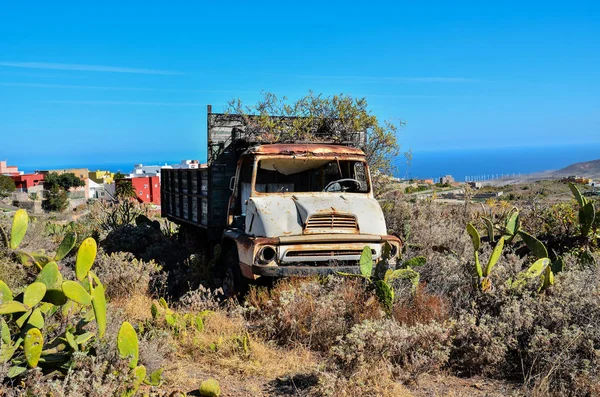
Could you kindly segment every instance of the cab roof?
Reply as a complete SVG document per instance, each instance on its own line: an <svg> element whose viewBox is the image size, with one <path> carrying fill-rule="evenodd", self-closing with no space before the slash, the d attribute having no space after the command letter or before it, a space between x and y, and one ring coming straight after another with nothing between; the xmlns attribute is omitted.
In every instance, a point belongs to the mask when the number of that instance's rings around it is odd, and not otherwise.
<svg viewBox="0 0 600 397"><path fill-rule="evenodd" d="M248 149L248 153L255 154L264 154L275 155L279 154L283 155L304 154L311 154L317 156L339 155L352 156L363 156L366 154L360 149L342 145L311 143L303 144L293 143L291 144L269 144L252 147Z"/></svg>

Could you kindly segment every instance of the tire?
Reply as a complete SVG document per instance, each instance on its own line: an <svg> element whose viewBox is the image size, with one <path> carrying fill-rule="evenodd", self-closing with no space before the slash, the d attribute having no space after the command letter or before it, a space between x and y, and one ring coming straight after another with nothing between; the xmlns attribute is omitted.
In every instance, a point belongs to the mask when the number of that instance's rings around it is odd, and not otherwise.
<svg viewBox="0 0 600 397"><path fill-rule="evenodd" d="M249 287L249 280L242 275L240 270L238 254L236 248L232 247L225 252L223 263L223 268L224 270L222 279L223 281L223 292L226 298L237 298L238 300L242 300L248 291Z"/></svg>

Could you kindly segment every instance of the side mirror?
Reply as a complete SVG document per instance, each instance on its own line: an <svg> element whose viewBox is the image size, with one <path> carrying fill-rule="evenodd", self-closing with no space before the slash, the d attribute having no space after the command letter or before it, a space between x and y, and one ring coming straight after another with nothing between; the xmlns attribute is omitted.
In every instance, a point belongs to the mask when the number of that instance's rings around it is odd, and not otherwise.
<svg viewBox="0 0 600 397"><path fill-rule="evenodd" d="M230 180L229 187L230 190L233 191L235 186L235 176L232 176Z"/></svg>

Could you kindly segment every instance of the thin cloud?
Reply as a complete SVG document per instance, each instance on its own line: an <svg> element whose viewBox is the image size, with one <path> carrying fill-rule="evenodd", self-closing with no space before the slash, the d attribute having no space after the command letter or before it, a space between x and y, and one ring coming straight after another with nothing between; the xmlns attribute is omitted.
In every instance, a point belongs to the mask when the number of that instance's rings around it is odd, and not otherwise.
<svg viewBox="0 0 600 397"><path fill-rule="evenodd" d="M80 71L103 72L120 73L143 74L168 75L182 75L182 72L150 69L96 65L72 64L53 63L41 62L16 62L0 61L0 66L22 68L57 70Z"/></svg>
<svg viewBox="0 0 600 397"><path fill-rule="evenodd" d="M206 103L192 103L170 102L148 102L126 101L80 101L58 100L52 100L50 101L42 101L39 103L58 104L65 104L88 105L121 105L144 106L154 106L177 107L197 107L206 106Z"/></svg>
<svg viewBox="0 0 600 397"><path fill-rule="evenodd" d="M0 86L11 87L36 88L63 89L101 90L112 91L145 91L160 92L183 93L209 93L232 94L257 94L253 91L227 90L214 90L192 89L166 89L142 87L130 87L108 86L76 85L55 84L37 83L5 82L0 82Z"/></svg>
<svg viewBox="0 0 600 397"><path fill-rule="evenodd" d="M134 87L126 87L104 86L71 85L54 84L34 83L12 83L8 82L6 83L2 82L0 86L13 87L41 88L48 88L71 89L81 89L104 90L134 91L156 91L155 89L142 87L138 88Z"/></svg>
<svg viewBox="0 0 600 397"><path fill-rule="evenodd" d="M482 81L478 79L459 77L388 77L384 76L380 77L372 76L336 76L314 75L297 75L296 77L310 79L310 78L317 79L355 80L366 81L381 81L405 83L468 83L479 82Z"/></svg>

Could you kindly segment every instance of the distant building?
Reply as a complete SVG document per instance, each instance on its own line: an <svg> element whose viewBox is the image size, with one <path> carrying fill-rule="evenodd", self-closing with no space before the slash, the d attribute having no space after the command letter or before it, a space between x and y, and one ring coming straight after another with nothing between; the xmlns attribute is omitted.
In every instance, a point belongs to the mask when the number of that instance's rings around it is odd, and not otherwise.
<svg viewBox="0 0 600 397"><path fill-rule="evenodd" d="M17 166L8 166L6 161L0 161L0 175L6 175L10 176L19 175L20 173Z"/></svg>
<svg viewBox="0 0 600 397"><path fill-rule="evenodd" d="M576 175L572 175L561 179L562 182L567 182L583 184L589 184L591 181L591 179L583 177L580 177Z"/></svg>
<svg viewBox="0 0 600 397"><path fill-rule="evenodd" d="M196 169L200 168L200 164L198 160L183 160L178 164L174 164L170 166L170 168L176 169ZM165 168L169 168L169 167L162 167Z"/></svg>
<svg viewBox="0 0 600 397"><path fill-rule="evenodd" d="M90 178L89 185L89 197L93 199L104 200L113 200L115 195L115 183L107 184L97 183Z"/></svg>
<svg viewBox="0 0 600 397"><path fill-rule="evenodd" d="M145 177L158 176L160 179L161 172L161 168L173 168L170 166L165 164L164 166L154 165L146 166L142 164L135 164L133 170L130 175L131 178L140 177Z"/></svg>
<svg viewBox="0 0 600 397"><path fill-rule="evenodd" d="M113 173L109 171L95 170L97 171L90 171L89 174L89 178L93 181L99 184L112 184L114 181L114 173Z"/></svg>
<svg viewBox="0 0 600 397"><path fill-rule="evenodd" d="M450 184L455 183L455 179L451 176L453 175L446 175L440 178L440 183L443 184Z"/></svg>
<svg viewBox="0 0 600 397"><path fill-rule="evenodd" d="M37 186L43 187L44 175L42 174L23 174L19 175L14 175L10 177L15 181L16 189L21 192L28 192L33 188Z"/></svg>
<svg viewBox="0 0 600 397"><path fill-rule="evenodd" d="M46 174L51 173L62 174L71 173L81 179L86 185L82 188L72 188L69 193L69 197L73 199L75 198L79 199L82 198L89 199L89 170L86 168L73 168L71 169L66 169L44 170L40 170L35 172L37 173Z"/></svg>
<svg viewBox="0 0 600 397"><path fill-rule="evenodd" d="M481 189L483 185L481 182L468 182L468 184L471 188L476 189Z"/></svg>

